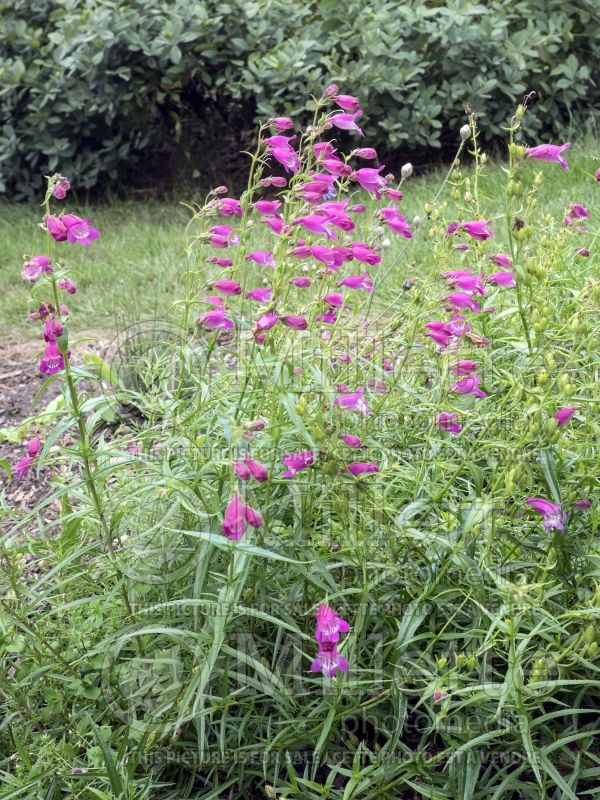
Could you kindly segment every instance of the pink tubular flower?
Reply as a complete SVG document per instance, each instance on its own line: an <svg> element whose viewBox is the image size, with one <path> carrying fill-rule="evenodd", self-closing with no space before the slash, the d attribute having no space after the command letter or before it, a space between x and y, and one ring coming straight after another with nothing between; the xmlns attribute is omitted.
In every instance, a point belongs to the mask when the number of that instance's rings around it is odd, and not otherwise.
<svg viewBox="0 0 600 800"><path fill-rule="evenodd" d="M458 417L457 413L443 412L437 415L436 422L440 429L452 433L457 434L462 431L462 426L458 421Z"/></svg>
<svg viewBox="0 0 600 800"><path fill-rule="evenodd" d="M286 186L287 182L286 178L278 176L268 177L260 179L260 186L267 187L274 186L278 188L283 188Z"/></svg>
<svg viewBox="0 0 600 800"><path fill-rule="evenodd" d="M298 288L307 288L311 286L311 281L308 277L298 276L291 279L290 282L293 285Z"/></svg>
<svg viewBox="0 0 600 800"><path fill-rule="evenodd" d="M344 295L340 293L334 293L332 292L327 294L323 298L323 302L324 302L331 307L335 308L343 306L344 301Z"/></svg>
<svg viewBox="0 0 600 800"><path fill-rule="evenodd" d="M316 322L320 322L325 324L334 325L337 321L337 314L334 307L330 306L326 312L318 314L315 318Z"/></svg>
<svg viewBox="0 0 600 800"><path fill-rule="evenodd" d="M38 437L26 443L27 455L18 462L15 466L15 472L18 480L22 480L24 476L30 469L41 449L41 443Z"/></svg>
<svg viewBox="0 0 600 800"><path fill-rule="evenodd" d="M406 217L399 213L395 207L387 207L380 209L379 214L390 228L393 231L400 234L409 240L413 237L413 233L408 222L407 223Z"/></svg>
<svg viewBox="0 0 600 800"><path fill-rule="evenodd" d="M381 261L381 257L376 253L364 242L359 242L355 243L352 243L348 246L354 259L362 263L366 263L372 266L378 265Z"/></svg>
<svg viewBox="0 0 600 800"><path fill-rule="evenodd" d="M589 213L587 209L583 206L579 204L573 203L570 207L570 215L574 218L578 219L583 218L589 218Z"/></svg>
<svg viewBox="0 0 600 800"><path fill-rule="evenodd" d="M250 290L246 292L245 297L248 299L254 300L262 303L266 303L272 297L273 289L269 287L265 287L263 288L258 288Z"/></svg>
<svg viewBox="0 0 600 800"><path fill-rule="evenodd" d="M255 460L246 454L243 459L235 463L234 468L239 477L243 480L247 480L251 477L260 482L264 482L268 479L269 475L267 467Z"/></svg>
<svg viewBox="0 0 600 800"><path fill-rule="evenodd" d="M297 315L285 315L280 318L281 323L287 327L294 330L303 330L307 329L308 325L307 321L304 317Z"/></svg>
<svg viewBox="0 0 600 800"><path fill-rule="evenodd" d="M365 160L373 160L377 158L377 153L375 149L370 147L366 147L362 148L358 148L352 151L351 155Z"/></svg>
<svg viewBox="0 0 600 800"><path fill-rule="evenodd" d="M314 214L297 218L290 223L293 225L301 225L312 232L325 235L328 239L335 239L336 235L331 229L329 217L325 217L319 214Z"/></svg>
<svg viewBox="0 0 600 800"><path fill-rule="evenodd" d="M234 198L225 197L218 202L218 209L219 213L224 216L241 216L243 212L240 201Z"/></svg>
<svg viewBox="0 0 600 800"><path fill-rule="evenodd" d="M599 167L595 174L595 180L600 182L600 169Z"/></svg>
<svg viewBox="0 0 600 800"><path fill-rule="evenodd" d="M448 391L463 394L472 394L477 397L482 398L488 397L486 393L478 388L481 381L480 376L474 375L470 375L457 381L450 387Z"/></svg>
<svg viewBox="0 0 600 800"><path fill-rule="evenodd" d="M301 165L300 161L294 150L289 146L269 146L269 152L277 162L281 164L287 172L297 173Z"/></svg>
<svg viewBox="0 0 600 800"><path fill-rule="evenodd" d="M277 312L273 311L264 314L257 320L256 324L256 328L260 331L265 331L270 329L278 322L279 316Z"/></svg>
<svg viewBox="0 0 600 800"><path fill-rule="evenodd" d="M58 318L51 316L45 320L43 330L44 334L44 338L46 342L54 341L62 335L64 330L62 323Z"/></svg>
<svg viewBox="0 0 600 800"><path fill-rule="evenodd" d="M450 283L466 292L473 293L477 293L483 295L487 294L482 282L482 275L477 275L469 274L467 275L459 275L448 279Z"/></svg>
<svg viewBox="0 0 600 800"><path fill-rule="evenodd" d="M223 534L235 542L241 539L245 532L248 524L255 528L260 527L264 521L260 513L245 504L239 494L234 494L229 502L225 512L223 523Z"/></svg>
<svg viewBox="0 0 600 800"><path fill-rule="evenodd" d="M336 644L329 643L325 643L320 646L316 657L311 664L311 672L321 672L325 677L330 678L334 677L337 671L347 672L349 668L347 660L338 652Z"/></svg>
<svg viewBox="0 0 600 800"><path fill-rule="evenodd" d="M221 268L225 268L229 267L233 265L233 260L228 258L220 258L216 256L211 256L206 259L207 262L215 264Z"/></svg>
<svg viewBox="0 0 600 800"><path fill-rule="evenodd" d="M453 373L457 375L467 375L473 372L477 369L477 364L472 360L464 359L460 360L451 368Z"/></svg>
<svg viewBox="0 0 600 800"><path fill-rule="evenodd" d="M456 292L443 296L443 298L449 305L448 310L466 308L474 312L477 312L481 311L481 305L467 292Z"/></svg>
<svg viewBox="0 0 600 800"><path fill-rule="evenodd" d="M51 215L45 215L44 218L47 230L55 241L59 242L67 240L67 228L61 218Z"/></svg>
<svg viewBox="0 0 600 800"><path fill-rule="evenodd" d="M235 328L232 320L228 318L224 309L222 308L214 308L202 314L198 317L197 324L202 326L210 330L227 330Z"/></svg>
<svg viewBox="0 0 600 800"><path fill-rule="evenodd" d="M272 127L279 132L283 132L294 128L294 124L291 118L287 117L275 117L268 120L268 124Z"/></svg>
<svg viewBox="0 0 600 800"><path fill-rule="evenodd" d="M584 498L574 500L574 505L577 509L582 510L589 510L592 506L592 501Z"/></svg>
<svg viewBox="0 0 600 800"><path fill-rule="evenodd" d="M75 294L77 290L76 284L72 280L67 277L63 277L57 281L57 287L66 291L70 294Z"/></svg>
<svg viewBox="0 0 600 800"><path fill-rule="evenodd" d="M562 145L542 144L526 149L525 154L526 157L547 162L558 163L564 169L569 169L567 162L562 156L563 152L571 147L570 141Z"/></svg>
<svg viewBox="0 0 600 800"><path fill-rule="evenodd" d="M39 364L39 371L45 374L53 375L63 370L65 365L63 356L56 341L57 340L50 340L47 344L42 358Z"/></svg>
<svg viewBox="0 0 600 800"><path fill-rule="evenodd" d="M77 243L87 246L93 241L99 238L100 233L96 228L92 226L89 220L85 220L73 214L66 214L61 217L62 223L66 226L67 232L67 241L72 244Z"/></svg>
<svg viewBox="0 0 600 800"><path fill-rule="evenodd" d="M567 406L557 411L554 417L559 427L562 427L568 423L576 411L578 406Z"/></svg>
<svg viewBox="0 0 600 800"><path fill-rule="evenodd" d="M511 258L508 254L502 253L489 256L489 258L492 262L498 266L505 268L511 269L513 267Z"/></svg>
<svg viewBox="0 0 600 800"><path fill-rule="evenodd" d="M276 215L274 216L263 216L260 218L260 222L269 226L276 235L280 235L284 230L286 226L284 220L280 216Z"/></svg>
<svg viewBox="0 0 600 800"><path fill-rule="evenodd" d="M348 470L353 477L357 477L363 474L379 473L378 465L374 462L351 462L347 467Z"/></svg>
<svg viewBox="0 0 600 800"><path fill-rule="evenodd" d="M376 168L362 168L356 171L352 174L352 178L365 190L375 195L376 199L380 199L382 189L386 188L387 184L386 179L380 174L385 167L383 166Z"/></svg>
<svg viewBox="0 0 600 800"><path fill-rule="evenodd" d="M347 176L352 173L352 168L339 159L337 156L329 156L331 157L322 159L319 163L327 172L336 177Z"/></svg>
<svg viewBox="0 0 600 800"><path fill-rule="evenodd" d="M48 274L53 272L50 259L43 255L38 255L23 264L21 275L23 279L33 284L44 274Z"/></svg>
<svg viewBox="0 0 600 800"><path fill-rule="evenodd" d="M367 401L364 399L365 387L360 387L357 391L350 393L343 393L334 400L334 404L346 410L353 410L358 412L363 415L366 415L370 413L370 409Z"/></svg>
<svg viewBox="0 0 600 800"><path fill-rule="evenodd" d="M357 112L360 108L360 104L359 100L355 97L350 95L336 95L338 94L332 96L333 101L343 110L349 112Z"/></svg>
<svg viewBox="0 0 600 800"><path fill-rule="evenodd" d="M57 199L61 200L65 199L66 195L70 188L70 183L66 178L52 185L51 190L52 195Z"/></svg>
<svg viewBox="0 0 600 800"><path fill-rule="evenodd" d="M337 643L339 640L340 633L346 633L350 630L350 626L348 622L335 614L335 612L326 604L320 604L316 614L315 640L320 644L325 643Z"/></svg>
<svg viewBox="0 0 600 800"><path fill-rule="evenodd" d="M490 284L494 284L510 288L514 288L516 285L516 280L514 274L510 272L499 271L486 277L486 282Z"/></svg>
<svg viewBox="0 0 600 800"><path fill-rule="evenodd" d="M325 88L323 92L323 96L328 97L330 97L337 94L338 92L338 88L339 88L337 84L330 84Z"/></svg>
<svg viewBox="0 0 600 800"><path fill-rule="evenodd" d="M589 249L585 248L578 248L576 252L577 252L577 254L583 257L589 257L590 253Z"/></svg>
<svg viewBox="0 0 600 800"><path fill-rule="evenodd" d="M356 119L362 115L362 111L359 110L353 113L337 113L330 116L328 120L329 124L334 126L341 130L357 132L360 136L364 135L362 131L356 123Z"/></svg>
<svg viewBox="0 0 600 800"><path fill-rule="evenodd" d="M341 434L340 438L344 443L348 447L352 449L359 449L362 447L362 443L359 437L349 434Z"/></svg>
<svg viewBox="0 0 600 800"><path fill-rule="evenodd" d="M349 207L348 211L352 213L365 213L366 211L366 207L364 204L360 203L361 204L355 204Z"/></svg>
<svg viewBox="0 0 600 800"><path fill-rule="evenodd" d="M275 262L273 253L269 251L259 250L248 254L244 257L246 261L253 261L258 264L262 266L266 266L270 268L275 268Z"/></svg>
<svg viewBox="0 0 600 800"><path fill-rule="evenodd" d="M214 281L213 288L227 296L236 296L241 294L242 290L240 283L234 280L226 279Z"/></svg>
<svg viewBox="0 0 600 800"><path fill-rule="evenodd" d="M252 207L258 212L262 214L270 215L276 213L280 206L281 206L281 202L277 200L259 200L254 203Z"/></svg>
<svg viewBox="0 0 600 800"><path fill-rule="evenodd" d="M469 221L461 224L462 229L472 238L476 240L482 241L493 237L493 233L488 227L492 220L488 220L486 221Z"/></svg>
<svg viewBox="0 0 600 800"><path fill-rule="evenodd" d="M344 286L356 290L364 290L368 292L373 292L374 285L368 273L362 273L364 274L348 276L337 283L337 287Z"/></svg>
<svg viewBox="0 0 600 800"><path fill-rule="evenodd" d="M388 198L393 200L400 201L404 198L403 192L397 189L389 188L384 189L384 193Z"/></svg>
<svg viewBox="0 0 600 800"><path fill-rule="evenodd" d="M314 456L313 451L309 450L296 453L291 453L285 454L282 458L282 462L287 469L283 476L285 478L289 478L294 477L296 473L313 465L314 461Z"/></svg>
<svg viewBox="0 0 600 800"><path fill-rule="evenodd" d="M537 513L541 514L543 518L542 522L545 529L548 532L554 529L560 530L564 530L564 523L566 516L562 510L561 504L556 504L542 498L537 498L527 497L526 501Z"/></svg>

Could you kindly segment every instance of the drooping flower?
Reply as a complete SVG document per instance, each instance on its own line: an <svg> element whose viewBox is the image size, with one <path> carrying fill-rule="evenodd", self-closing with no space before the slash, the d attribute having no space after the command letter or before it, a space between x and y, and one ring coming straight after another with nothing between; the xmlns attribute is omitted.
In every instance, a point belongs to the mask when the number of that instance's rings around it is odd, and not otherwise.
<svg viewBox="0 0 600 800"><path fill-rule="evenodd" d="M567 142L562 145L542 144L525 149L525 155L526 157L547 162L558 163L564 169L569 169L567 162L562 156L563 152L571 147L571 142Z"/></svg>
<svg viewBox="0 0 600 800"><path fill-rule="evenodd" d="M562 510L562 506L558 503L554 503L542 498L527 497L526 501L536 512L542 515L542 520L545 530L549 532L554 529L560 530L564 529L564 523L566 516Z"/></svg>
<svg viewBox="0 0 600 800"><path fill-rule="evenodd" d="M334 400L334 404L346 410L353 410L358 412L363 415L366 415L370 413L370 409L367 401L365 400L364 395L366 390L365 387L361 387L354 392L343 393Z"/></svg>
<svg viewBox="0 0 600 800"><path fill-rule="evenodd" d="M276 215L272 216L264 216L260 217L260 222L269 226L276 235L280 235L286 227L286 225L282 217Z"/></svg>
<svg viewBox="0 0 600 800"><path fill-rule="evenodd" d="M233 321L228 318L224 308L214 308L200 315L197 320L197 324L211 330L227 330L235 328Z"/></svg>
<svg viewBox="0 0 600 800"><path fill-rule="evenodd" d="M350 112L357 112L360 108L360 104L359 99L355 97L350 95L336 95L338 94L332 96L333 101L341 108L345 111Z"/></svg>
<svg viewBox="0 0 600 800"><path fill-rule="evenodd" d="M93 241L99 238L100 233L96 228L91 225L90 220L83 219L73 214L66 214L61 216L62 223L66 226L67 240L70 244L78 243L87 247Z"/></svg>
<svg viewBox="0 0 600 800"><path fill-rule="evenodd" d="M480 376L474 375L470 375L457 381L450 387L448 391L463 394L472 394L477 397L482 398L488 397L485 392L478 388L481 381Z"/></svg>
<svg viewBox="0 0 600 800"><path fill-rule="evenodd" d="M309 450L296 453L291 453L285 454L282 458L282 462L287 469L283 476L285 478L289 478L294 477L296 473L313 465L314 461L314 456L313 451Z"/></svg>
<svg viewBox="0 0 600 800"><path fill-rule="evenodd" d="M577 406L567 406L557 411L554 417L559 427L566 425L577 410Z"/></svg>
<svg viewBox="0 0 600 800"><path fill-rule="evenodd" d="M300 160L292 147L284 145L282 146L270 145L268 150L275 160L282 165L287 172L297 173L301 165ZM277 137L281 139L286 137Z"/></svg>
<svg viewBox="0 0 600 800"><path fill-rule="evenodd" d="M39 371L45 374L53 375L63 370L65 365L63 356L55 339L49 341L45 348L43 356L39 364Z"/></svg>
<svg viewBox="0 0 600 800"><path fill-rule="evenodd" d="M240 201L235 198L225 197L220 200L217 207L220 214L224 216L242 216L242 209Z"/></svg>
<svg viewBox="0 0 600 800"><path fill-rule="evenodd" d="M303 330L307 329L308 325L307 321L304 317L297 315L283 315L280 319L283 325L291 329L296 330Z"/></svg>
<svg viewBox="0 0 600 800"><path fill-rule="evenodd" d="M362 273L364 274L348 276L337 283L337 287L344 286L356 290L364 290L372 293L374 286L373 282L368 273Z"/></svg>
<svg viewBox="0 0 600 800"><path fill-rule="evenodd" d="M442 430L457 434L462 431L462 426L458 421L458 414L449 412L443 412L437 415L436 422L439 428Z"/></svg>
<svg viewBox="0 0 600 800"><path fill-rule="evenodd" d="M378 473L379 471L378 465L374 462L351 462L347 467L348 471L355 477L365 474Z"/></svg>
<svg viewBox="0 0 600 800"><path fill-rule="evenodd" d="M259 512L244 503L239 494L234 494L228 504L225 513L223 523L223 534L234 541L238 541L245 533L248 524L255 528L260 527L264 521Z"/></svg>
<svg viewBox="0 0 600 800"><path fill-rule="evenodd" d="M243 480L247 480L252 477L259 482L264 482L268 479L269 475L267 467L261 463L253 459L247 454L246 454L242 460L238 461L234 464L234 468L237 475Z"/></svg>
<svg viewBox="0 0 600 800"><path fill-rule="evenodd" d="M44 274L48 274L53 272L50 259L42 254L34 257L24 263L21 273L22 278L33 284Z"/></svg>
<svg viewBox="0 0 600 800"><path fill-rule="evenodd" d="M499 271L486 277L486 282L490 284L494 284L510 288L514 288L516 285L516 280L514 274L510 272Z"/></svg>
<svg viewBox="0 0 600 800"><path fill-rule="evenodd" d="M236 296L241 294L242 288L238 281L226 279L214 281L213 288L227 296Z"/></svg>
<svg viewBox="0 0 600 800"><path fill-rule="evenodd" d="M352 178L359 183L362 188L371 193L379 200L381 196L381 190L387 186L387 180L380 174L385 167L382 166L376 169L374 168L362 168L352 173Z"/></svg>
<svg viewBox="0 0 600 800"><path fill-rule="evenodd" d="M352 449L359 449L362 447L362 443L359 437L349 434L341 434L340 438L344 443L348 447Z"/></svg>
<svg viewBox="0 0 600 800"><path fill-rule="evenodd" d="M334 325L337 321L337 314L334 307L330 306L325 312L319 314L315 317L315 321L330 325Z"/></svg>
<svg viewBox="0 0 600 800"><path fill-rule="evenodd" d="M319 214L312 214L297 218L290 223L293 225L301 225L312 232L324 235L330 239L335 239L336 237L335 233L331 230L330 219Z"/></svg>
<svg viewBox="0 0 600 800"><path fill-rule="evenodd" d="M260 288L253 289L246 292L245 297L248 299L254 300L262 303L266 303L272 297L273 289L269 287L258 287Z"/></svg>
<svg viewBox="0 0 600 800"><path fill-rule="evenodd" d="M258 264L262 266L266 266L270 268L274 268L275 266L274 254L270 251L259 250L250 253L245 256L245 261L253 261Z"/></svg>
<svg viewBox="0 0 600 800"><path fill-rule="evenodd" d="M336 127L341 130L357 132L360 136L364 135L362 131L356 123L356 119L362 115L362 111L359 110L353 113L338 113L331 115L328 119L328 123Z"/></svg>
<svg viewBox="0 0 600 800"><path fill-rule="evenodd" d="M59 242L62 241L66 241L67 237L67 228L61 218L51 215L45 215L44 218L47 230L55 241Z"/></svg>

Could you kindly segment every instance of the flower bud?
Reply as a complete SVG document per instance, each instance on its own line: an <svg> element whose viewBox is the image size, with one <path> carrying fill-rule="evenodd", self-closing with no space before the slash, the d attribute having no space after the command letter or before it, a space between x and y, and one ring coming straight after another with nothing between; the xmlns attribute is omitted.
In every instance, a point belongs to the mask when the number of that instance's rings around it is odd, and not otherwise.
<svg viewBox="0 0 600 800"><path fill-rule="evenodd" d="M471 133L471 129L469 125L467 124L466 124L461 127L459 132L461 140L464 142L465 141L470 137Z"/></svg>
<svg viewBox="0 0 600 800"><path fill-rule="evenodd" d="M403 179L406 179L410 177L413 173L413 168L412 164L409 162L405 164L404 164L401 169L401 175Z"/></svg>

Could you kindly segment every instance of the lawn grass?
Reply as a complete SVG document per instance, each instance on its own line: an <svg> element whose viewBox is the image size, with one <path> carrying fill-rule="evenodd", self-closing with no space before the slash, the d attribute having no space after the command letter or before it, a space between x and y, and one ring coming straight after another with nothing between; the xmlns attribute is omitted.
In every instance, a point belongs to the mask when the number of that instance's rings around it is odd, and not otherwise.
<svg viewBox="0 0 600 800"><path fill-rule="evenodd" d="M63 251L78 265L79 291L70 304L74 320L80 330L111 331L123 321L168 316L172 302L183 295L180 278L187 264L185 227L191 213L181 203L202 202L202 194L191 191L182 192L181 201L120 201L84 207L68 204L68 209L92 220L102 233L100 240L87 249L64 247ZM38 226L42 210L34 204L11 204L3 201L0 205L0 291L4 299L0 309L0 329L4 338L12 339L23 330L28 310L28 293L19 276L23 256L44 252L45 234ZM600 188L590 169L590 157L600 153L600 142L588 139L575 145L568 155L571 170L567 173L554 165L544 169L544 180L539 196L541 210L560 217L571 202L595 206ZM386 290L399 288L407 276L422 276L427 273L431 249L425 228L411 242L393 237L381 268L393 272L393 281L386 279ZM425 219L424 206L435 197L444 179L444 172L440 169L428 175L411 177L404 185L405 195L401 210L411 221L415 215ZM502 213L504 177L501 163L489 164L484 190L489 192L489 206ZM447 187L440 197L440 202L448 200L451 209L452 203ZM386 303L387 296L374 298L376 304ZM268 248L269 244L266 233L259 243Z"/></svg>

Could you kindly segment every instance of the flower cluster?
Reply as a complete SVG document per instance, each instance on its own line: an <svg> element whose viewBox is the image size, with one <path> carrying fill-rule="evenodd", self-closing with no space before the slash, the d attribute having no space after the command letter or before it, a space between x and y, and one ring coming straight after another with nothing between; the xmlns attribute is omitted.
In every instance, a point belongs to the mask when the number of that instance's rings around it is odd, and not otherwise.
<svg viewBox="0 0 600 800"><path fill-rule="evenodd" d="M320 604L316 616L315 639L318 645L318 653L311 665L311 672L321 672L327 678L334 677L337 671L346 672L349 667L348 663L338 650L338 644L341 633L347 633L350 629L349 623L340 617L326 604Z"/></svg>

